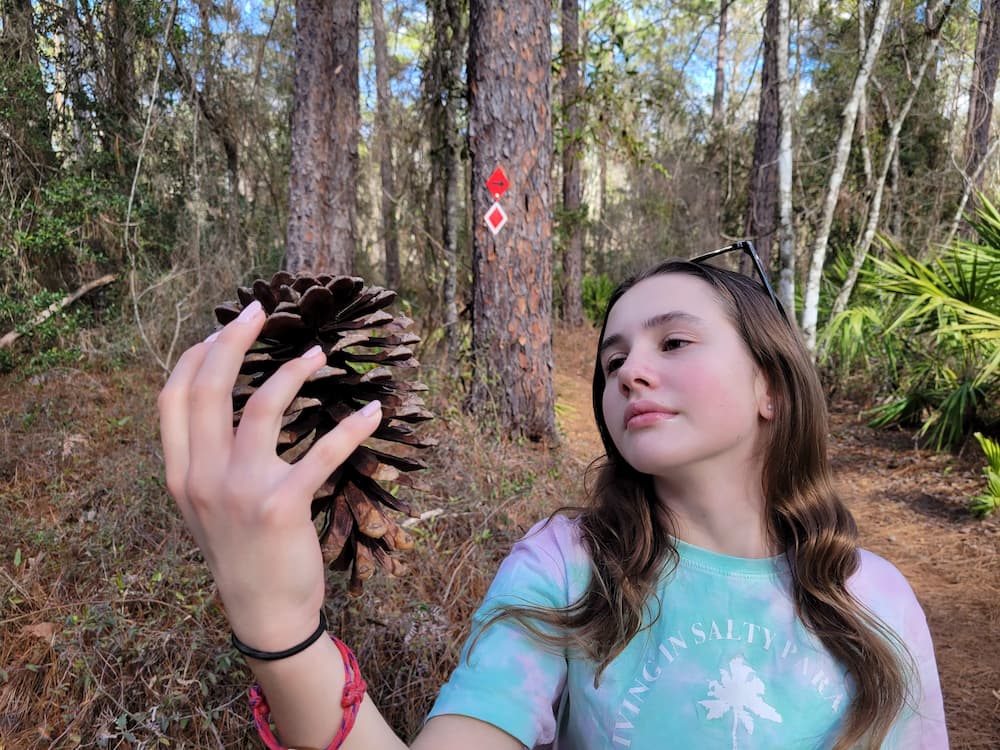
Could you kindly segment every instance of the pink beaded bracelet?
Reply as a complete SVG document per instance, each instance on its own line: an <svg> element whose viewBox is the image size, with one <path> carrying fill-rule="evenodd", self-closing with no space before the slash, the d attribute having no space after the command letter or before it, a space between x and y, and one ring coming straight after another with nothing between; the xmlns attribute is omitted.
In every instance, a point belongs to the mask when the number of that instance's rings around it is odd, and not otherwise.
<svg viewBox="0 0 1000 750"><path fill-rule="evenodd" d="M331 634L330 639L335 643L343 658L345 671L345 682L341 703L343 714L339 731L325 750L338 750L346 739L354 725L359 709L367 688L365 681L361 676L358 662L348 646ZM270 723L270 708L259 684L254 683L249 690L249 700L257 730L263 742L269 750L289 750L283 747L273 734Z"/></svg>

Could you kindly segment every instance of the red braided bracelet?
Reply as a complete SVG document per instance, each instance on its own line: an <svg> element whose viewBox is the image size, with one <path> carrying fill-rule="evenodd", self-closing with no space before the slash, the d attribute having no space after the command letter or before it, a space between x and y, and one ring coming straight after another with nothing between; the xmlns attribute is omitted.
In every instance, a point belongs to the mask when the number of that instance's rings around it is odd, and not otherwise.
<svg viewBox="0 0 1000 750"><path fill-rule="evenodd" d="M343 714L339 731L325 750L338 750L346 739L354 724L367 687L361 675L357 660L347 645L331 634L330 639L335 643L343 658L345 671L345 683L341 703ZM254 683L249 690L249 699L257 730L262 740L269 750L286 750L275 737L270 726L270 709L259 684Z"/></svg>

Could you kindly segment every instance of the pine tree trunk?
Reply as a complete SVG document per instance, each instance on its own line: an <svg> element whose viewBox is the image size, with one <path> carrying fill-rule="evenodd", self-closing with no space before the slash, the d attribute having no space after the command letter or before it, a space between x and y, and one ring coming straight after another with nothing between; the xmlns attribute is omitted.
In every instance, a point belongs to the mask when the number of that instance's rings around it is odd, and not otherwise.
<svg viewBox="0 0 1000 750"><path fill-rule="evenodd" d="M789 62L790 10L790 0L778 0L778 37L776 41L776 50L778 82L779 124L779 137L777 170L778 174L778 233L780 269L778 283L778 295L788 315L794 320L795 306L795 279L796 251L792 207L793 162L792 131L793 90Z"/></svg>
<svg viewBox="0 0 1000 750"><path fill-rule="evenodd" d="M357 240L356 209L358 174L359 93L358 78L358 0L296 0L296 59L291 139L292 147L289 186L289 212L286 266L292 273L353 274Z"/></svg>
<svg viewBox="0 0 1000 750"><path fill-rule="evenodd" d="M458 236L463 217L459 191L463 169L459 125L460 109L464 100L464 89L461 77L466 45L463 0L432 0L428 5L434 32L434 44L424 82L430 112L431 148L436 184L432 186L441 209L434 228L436 237L438 230L444 257L443 303L447 362L456 363L462 344L462 332L459 319L458 288Z"/></svg>
<svg viewBox="0 0 1000 750"><path fill-rule="evenodd" d="M473 344L474 374L468 405L479 414L492 415L501 431L535 440L555 440L551 334L551 202L550 191L552 147L550 92L551 37L549 4L540 0L471 0L468 78L470 90L469 142L472 159L473 255L474 308L473 313ZM493 200L484 183L496 167L503 166L511 185L500 201L509 218L496 237L489 232L484 219Z"/></svg>
<svg viewBox="0 0 1000 750"><path fill-rule="evenodd" d="M765 13L762 76L756 133L751 171L745 235L755 241L758 253L765 268L770 268L771 246L776 232L777 174L777 162L779 143L779 105L778 96L779 74L777 56L779 24L778 0L768 0Z"/></svg>
<svg viewBox="0 0 1000 750"><path fill-rule="evenodd" d="M890 0L878 0L874 21L849 98L844 107L841 118L841 131L834 154L834 161L828 184L820 222L813 247L804 298L802 317L802 328L806 343L811 351L815 351L817 334L818 308L821 278L825 262L828 242L840 189L846 169L861 96L866 86L882 43L891 4Z"/></svg>
<svg viewBox="0 0 1000 750"><path fill-rule="evenodd" d="M391 122L387 43L382 0L370 0L373 25L376 90L377 142L381 187L381 211L385 250L385 272L386 286L391 289L400 289L401 279L396 211L396 193L395 189L392 150Z"/></svg>
<svg viewBox="0 0 1000 750"><path fill-rule="evenodd" d="M577 0L562 0L562 57L564 66L561 92L566 134L562 154L563 176L563 219L566 223L565 242L563 257L563 321L572 326L583 325L582 290L583 245L582 180L581 148L583 125L583 114L581 110L579 28L579 9Z"/></svg>
<svg viewBox="0 0 1000 750"><path fill-rule="evenodd" d="M965 172L968 177L978 172L977 186L981 184L983 171L977 170L989 147L989 136L998 71L1000 64L1000 0L982 0L981 5L972 81L969 94L969 105L965 143Z"/></svg>

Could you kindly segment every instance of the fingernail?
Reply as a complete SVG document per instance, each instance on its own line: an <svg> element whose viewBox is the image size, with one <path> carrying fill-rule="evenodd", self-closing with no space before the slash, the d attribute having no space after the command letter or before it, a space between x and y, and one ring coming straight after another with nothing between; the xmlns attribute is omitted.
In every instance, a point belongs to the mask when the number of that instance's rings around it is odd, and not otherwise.
<svg viewBox="0 0 1000 750"><path fill-rule="evenodd" d="M302 358L315 358L323 354L322 346L318 345L315 345L303 354L302 353Z"/></svg>
<svg viewBox="0 0 1000 750"><path fill-rule="evenodd" d="M204 343L211 343L215 341L219 336L222 330L216 331L211 334L205 339Z"/></svg>
<svg viewBox="0 0 1000 750"><path fill-rule="evenodd" d="M365 417L369 417L377 413L381 407L381 404L379 400L372 400L367 404L363 407L360 413Z"/></svg>
<svg viewBox="0 0 1000 750"><path fill-rule="evenodd" d="M240 323L247 323L256 317L261 308L261 303L255 299L243 309L236 320Z"/></svg>

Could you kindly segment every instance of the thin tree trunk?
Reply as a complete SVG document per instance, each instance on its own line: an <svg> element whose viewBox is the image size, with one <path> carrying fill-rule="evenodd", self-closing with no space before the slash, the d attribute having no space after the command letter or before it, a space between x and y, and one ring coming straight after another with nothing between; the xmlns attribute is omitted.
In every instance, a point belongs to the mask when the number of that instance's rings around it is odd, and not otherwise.
<svg viewBox="0 0 1000 750"><path fill-rule="evenodd" d="M863 236L853 255L852 264L844 283L832 306L831 319L844 311L875 236L881 214L881 205L888 176L895 159L899 144L899 136L903 125L914 102L928 68L936 56L940 37L940 31L951 7L950 1L946 7L945 0L938 0L934 8L928 10L928 17L937 19L944 5L944 10L935 28L929 30L929 39L918 71L913 80L910 95L891 123L889 135L886 142L882 165L870 202L866 224Z"/></svg>
<svg viewBox="0 0 1000 750"><path fill-rule="evenodd" d="M873 165L867 125L868 105L867 91L863 90L859 103L858 119L856 129L860 143L866 191L870 191L873 180ZM863 57L865 52L867 35L866 20L866 3L863 1L858 3L858 24L859 46L859 57Z"/></svg>
<svg viewBox="0 0 1000 750"><path fill-rule="evenodd" d="M978 171L977 187L981 184L982 174L977 168L984 158L989 142L989 136L998 71L1000 64L1000 0L981 0L980 13L972 81L969 94L969 104L965 144L965 172L968 176Z"/></svg>
<svg viewBox="0 0 1000 750"><path fill-rule="evenodd" d="M83 68L83 53L80 35L80 25L76 0L64 0L64 21L66 40L66 59L64 67L67 98L69 102L73 143L73 147L77 157L81 158L90 151L90 113L86 107L81 82L81 75Z"/></svg>
<svg viewBox="0 0 1000 750"><path fill-rule="evenodd" d="M598 151L598 199L597 222L598 231L596 232L594 257L595 272L599 274L606 273L607 268L606 257L606 214L607 192L607 151L604 144L598 143L597 147Z"/></svg>
<svg viewBox="0 0 1000 750"><path fill-rule="evenodd" d="M771 246L776 230L777 176L777 163L779 143L779 109L778 94L779 76L777 54L779 18L778 0L768 0L765 13L762 75L756 133L751 171L745 234L755 241L759 255L765 268L770 268Z"/></svg>
<svg viewBox="0 0 1000 750"><path fill-rule="evenodd" d="M464 5L462 0L431 0L428 5L433 32L433 45L423 78L424 96L427 103L431 146L432 170L428 209L429 232L443 252L442 304L445 332L445 358L450 365L456 362L462 346L462 333L459 316L458 289L458 234L464 215L460 201L459 188L464 167L461 160L461 139L457 124L464 95L461 77L465 48Z"/></svg>
<svg viewBox="0 0 1000 750"><path fill-rule="evenodd" d="M793 162L792 132L793 89L791 83L789 62L790 0L778 0L778 34L776 55L777 59L779 120L778 173L779 255L780 265L778 295L788 315L794 321L795 307L795 271L796 251L792 207Z"/></svg>
<svg viewBox="0 0 1000 750"><path fill-rule="evenodd" d="M374 37L374 52L376 79L376 100L377 142L381 188L381 210L385 249L385 276L387 288L399 289L401 278L396 210L396 193L395 189L392 150L391 122L387 43L382 0L370 0Z"/></svg>
<svg viewBox="0 0 1000 750"><path fill-rule="evenodd" d="M712 225L710 229L715 241L722 236L723 194L723 176L725 156L725 96L726 92L725 69L728 9L731 0L720 0L716 53L715 76L712 104L711 130L709 143L705 151L706 172L711 175L706 191L706 198L711 216Z"/></svg>
<svg viewBox="0 0 1000 750"><path fill-rule="evenodd" d="M581 108L579 29L579 9L577 0L562 0L562 57L564 65L561 91L565 125L565 136L562 155L563 177L563 220L567 223L563 259L563 321L572 326L583 325L582 291L583 247L582 178L581 148L583 125L583 115Z"/></svg>
<svg viewBox="0 0 1000 750"><path fill-rule="evenodd" d="M900 150L897 146L893 153L893 158L889 178L890 210L889 225L891 233L896 237L900 237L902 232L902 213L900 195L900 176L901 172L900 163ZM938 216L936 209L931 215Z"/></svg>
<svg viewBox="0 0 1000 750"><path fill-rule="evenodd" d="M725 105L725 70L728 8L731 0L720 0L720 4L716 50L715 78L712 105L712 120L713 130L720 131L724 125Z"/></svg>
<svg viewBox="0 0 1000 750"><path fill-rule="evenodd" d="M861 96L866 86L882 43L891 4L890 0L878 0L872 28L849 98L844 107L841 118L841 131L834 154L834 161L824 201L820 223L816 233L804 297L804 304L802 312L802 327L807 346L814 352L816 345L820 283L825 262L828 242L840 189L846 169Z"/></svg>
<svg viewBox="0 0 1000 750"><path fill-rule="evenodd" d="M443 290L444 320L446 332L447 361L454 364L461 350L462 338L458 307L458 270L459 266L458 235L462 217L459 188L463 166L461 158L461 140L458 126L459 112L463 97L461 74L466 42L465 30L463 25L464 9L462 0L435 0L431 7L435 32L435 68L436 86L432 98L435 113L436 141L444 177L444 190L441 222L445 267Z"/></svg>
<svg viewBox="0 0 1000 750"><path fill-rule="evenodd" d="M1000 144L1000 138L994 138L989 145L975 172L971 174L965 175L965 187L961 198L951 221L948 232L942 245L948 247L958 231L965 209L973 190L992 155Z"/></svg>
<svg viewBox="0 0 1000 750"><path fill-rule="evenodd" d="M293 273L353 274L357 235L358 136L360 123L358 72L358 0L296 0L296 59L291 139L292 151L289 184L289 215L285 266Z"/></svg>
<svg viewBox="0 0 1000 750"><path fill-rule="evenodd" d="M501 431L535 440L556 440L552 375L551 216L550 190L552 147L550 92L551 37L549 3L536 0L472 0L470 7L470 34L468 75L470 91L469 142L472 157L473 255L473 345L474 375L468 403L474 411L492 416ZM494 236L487 228L485 217L493 199L484 183L498 165L504 168L511 185L500 201L509 217L507 224Z"/></svg>

